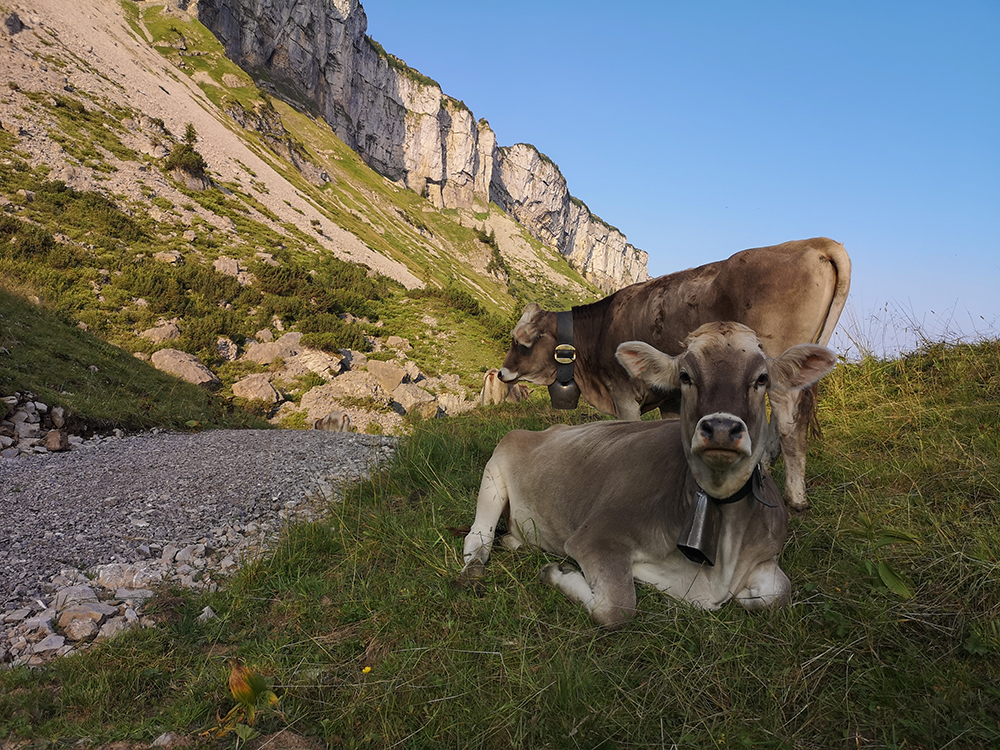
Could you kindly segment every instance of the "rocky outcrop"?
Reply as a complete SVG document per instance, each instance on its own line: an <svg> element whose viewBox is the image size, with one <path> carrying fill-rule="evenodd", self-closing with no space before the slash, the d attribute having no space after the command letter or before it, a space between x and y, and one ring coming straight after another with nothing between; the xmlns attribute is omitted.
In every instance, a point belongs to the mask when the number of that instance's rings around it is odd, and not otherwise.
<svg viewBox="0 0 1000 750"><path fill-rule="evenodd" d="M222 384L215 375L193 355L176 349L161 349L154 353L151 358L152 363L157 369L213 391Z"/></svg>
<svg viewBox="0 0 1000 750"><path fill-rule="evenodd" d="M585 204L569 194L565 180L557 166L534 147L527 144L517 144L511 147L496 149L494 172L495 176L489 197L543 242L558 249L574 267L583 272L590 281L606 292L611 292L625 285L648 279L648 254L627 243L626 236L591 213Z"/></svg>
<svg viewBox="0 0 1000 750"><path fill-rule="evenodd" d="M338 135L375 170L428 198L437 207L466 208L493 200L526 227L531 234L557 250L605 292L648 278L646 253L629 245L621 232L592 216L586 206L572 198L557 167L532 146L523 143L507 148L498 147L495 135L485 119L477 120L464 103L443 94L437 83L413 70L366 35L368 19L357 0L199 0L197 16L221 41L230 57L250 72L311 101Z"/></svg>

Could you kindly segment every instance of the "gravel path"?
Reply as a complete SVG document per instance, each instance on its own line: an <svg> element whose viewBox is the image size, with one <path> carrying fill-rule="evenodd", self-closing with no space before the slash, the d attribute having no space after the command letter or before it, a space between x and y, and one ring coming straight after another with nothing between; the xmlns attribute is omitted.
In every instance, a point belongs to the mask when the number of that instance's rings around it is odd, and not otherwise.
<svg viewBox="0 0 1000 750"><path fill-rule="evenodd" d="M316 431L266 430L229 431L221 430L194 434L152 433L107 440L66 453L0 459L0 609L39 594L43 582L68 567L84 570L100 563L135 562L145 555L144 546L172 544L182 546L218 534L219 528L278 522L309 497L332 496L339 485L368 476L371 466L392 458L395 440L388 437Z"/></svg>

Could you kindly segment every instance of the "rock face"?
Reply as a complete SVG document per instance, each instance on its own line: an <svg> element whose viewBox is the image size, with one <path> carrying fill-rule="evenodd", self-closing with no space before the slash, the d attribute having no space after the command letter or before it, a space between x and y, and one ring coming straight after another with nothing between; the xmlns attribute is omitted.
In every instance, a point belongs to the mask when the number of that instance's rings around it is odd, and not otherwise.
<svg viewBox="0 0 1000 750"><path fill-rule="evenodd" d="M313 102L336 133L375 170L428 198L436 207L469 208L477 201L484 204L493 200L543 242L557 249L595 284L607 292L648 278L646 253L631 246L621 232L593 216L584 204L572 197L558 168L529 144L500 148L486 119L477 120L463 103L443 94L437 83L406 66L366 35L367 19L358 0L200 0L196 5L198 18L220 39L230 57L253 74L261 74L280 85L292 87Z"/></svg>

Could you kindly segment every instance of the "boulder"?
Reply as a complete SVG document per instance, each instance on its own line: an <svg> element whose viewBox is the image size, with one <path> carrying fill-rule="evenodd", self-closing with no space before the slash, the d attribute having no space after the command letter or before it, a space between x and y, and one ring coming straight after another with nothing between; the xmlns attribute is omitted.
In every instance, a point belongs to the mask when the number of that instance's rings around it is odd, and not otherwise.
<svg viewBox="0 0 1000 750"><path fill-rule="evenodd" d="M252 284L255 280L254 275L246 270L237 260L226 256L221 256L214 261L213 266L216 271L222 274L235 277L241 285L247 285Z"/></svg>
<svg viewBox="0 0 1000 750"><path fill-rule="evenodd" d="M4 20L4 25L8 33L12 36L23 30L24 25L16 12L11 12Z"/></svg>
<svg viewBox="0 0 1000 750"><path fill-rule="evenodd" d="M417 414L426 419L437 417L438 409L437 397L412 383L403 383L391 392L394 400L402 409L404 414Z"/></svg>
<svg viewBox="0 0 1000 750"><path fill-rule="evenodd" d="M252 344L246 352L245 357L259 364L270 364L280 357L287 360L296 355L301 353L303 349L300 344L303 333L297 332L291 332L285 334L275 341L269 342Z"/></svg>
<svg viewBox="0 0 1000 750"><path fill-rule="evenodd" d="M311 372L327 378L331 378L337 375L343 368L343 358L340 354L334 355L328 354L324 352L312 350L306 350L285 360L284 368L280 372L281 377L289 379L305 375Z"/></svg>
<svg viewBox="0 0 1000 750"><path fill-rule="evenodd" d="M53 606L58 612L72 604L88 602L97 602L97 595L91 587L80 585L67 587L58 592L53 602Z"/></svg>
<svg viewBox="0 0 1000 750"><path fill-rule="evenodd" d="M156 368L194 384L210 389L214 389L221 386L219 379L193 355L174 349L163 349L154 353L151 358L151 362Z"/></svg>
<svg viewBox="0 0 1000 750"><path fill-rule="evenodd" d="M382 386L387 392L392 393L403 381L407 374L405 369L392 363L378 360L369 360L367 366L368 372L374 375Z"/></svg>
<svg viewBox="0 0 1000 750"><path fill-rule="evenodd" d="M385 342L387 346L403 351L408 351L413 348L407 339L393 335L388 337L387 337Z"/></svg>
<svg viewBox="0 0 1000 750"><path fill-rule="evenodd" d="M268 374L264 373L259 373L248 376L233 384L232 389L234 396L251 400L262 400L271 403L276 403L281 397L279 393L270 382Z"/></svg>
<svg viewBox="0 0 1000 750"><path fill-rule="evenodd" d="M142 590L150 585L162 582L162 573L151 569L122 563L112 563L98 566L92 571L94 575L94 583L109 590L116 590L122 588L133 590Z"/></svg>
<svg viewBox="0 0 1000 750"><path fill-rule="evenodd" d="M182 259L181 253L177 251L163 251L154 253L153 256L154 260L172 265L178 265Z"/></svg>
<svg viewBox="0 0 1000 750"><path fill-rule="evenodd" d="M165 341L179 339L181 336L181 331L175 323L171 322L167 322L158 326L142 331L139 336L155 343L161 343Z"/></svg>
<svg viewBox="0 0 1000 750"><path fill-rule="evenodd" d="M46 436L45 447L49 452L58 452L65 451L70 449L70 445L68 437L62 430L55 429L48 432Z"/></svg>
<svg viewBox="0 0 1000 750"><path fill-rule="evenodd" d="M309 411L311 418L315 419L326 415L335 408L337 399L370 400L375 407L388 408L392 401L391 397L382 387L378 380L373 374L362 371L348 371L338 376L331 382L311 389L303 395L300 406Z"/></svg>
<svg viewBox="0 0 1000 750"><path fill-rule="evenodd" d="M224 360L232 362L238 360L238 346L232 340L227 337L221 337L217 339L216 348L219 355Z"/></svg>

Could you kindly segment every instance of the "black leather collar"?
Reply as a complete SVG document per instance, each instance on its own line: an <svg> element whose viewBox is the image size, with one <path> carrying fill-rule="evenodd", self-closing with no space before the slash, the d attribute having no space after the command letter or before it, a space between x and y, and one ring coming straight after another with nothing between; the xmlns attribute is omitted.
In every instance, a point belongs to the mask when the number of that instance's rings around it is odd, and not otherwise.
<svg viewBox="0 0 1000 750"><path fill-rule="evenodd" d="M718 504L729 504L737 502L752 494L755 500L768 507L777 507L764 501L763 486L763 471L759 463L754 469L750 477L747 481L736 493L726 498L716 498L707 493L699 486L698 491L705 493L708 498Z"/></svg>
<svg viewBox="0 0 1000 750"><path fill-rule="evenodd" d="M548 387L550 398L553 408L560 409L573 409L577 407L580 395L580 390L574 380L574 363L576 359L576 350L574 345L573 320L573 315L572 311L555 312L557 319L557 344L555 348L554 357L556 364L556 378Z"/></svg>
<svg viewBox="0 0 1000 750"><path fill-rule="evenodd" d="M576 350L574 344L573 314L571 310L557 312L557 344L554 356L557 363L557 382L564 385L569 384L574 378L574 364L576 357Z"/></svg>

